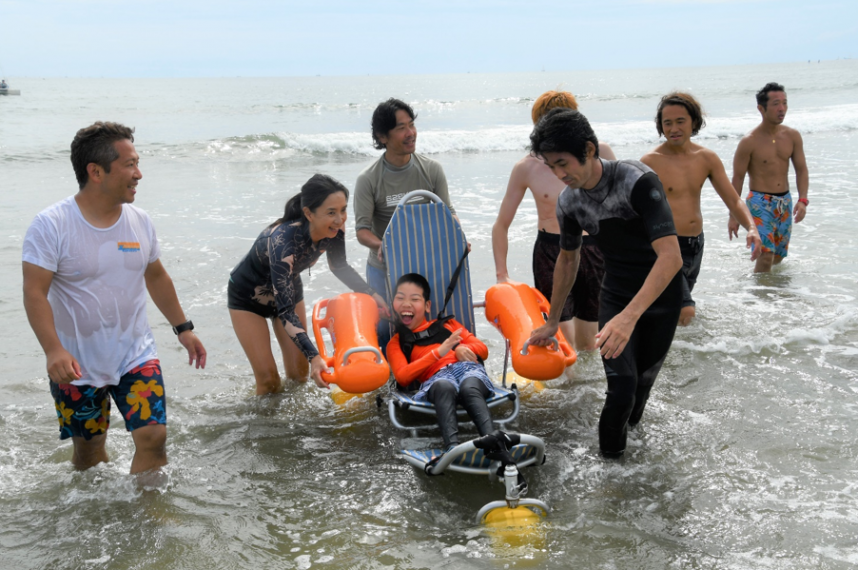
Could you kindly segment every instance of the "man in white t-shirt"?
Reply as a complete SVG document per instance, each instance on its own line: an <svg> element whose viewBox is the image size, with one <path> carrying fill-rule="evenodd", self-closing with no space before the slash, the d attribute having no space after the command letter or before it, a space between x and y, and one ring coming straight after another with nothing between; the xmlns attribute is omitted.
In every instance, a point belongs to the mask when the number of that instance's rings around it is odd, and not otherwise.
<svg viewBox="0 0 858 570"><path fill-rule="evenodd" d="M196 368L205 367L206 352L180 305L171 279L159 259L160 249L149 215L132 205L140 178L139 158L133 145L133 130L117 123L99 122L78 131L71 147L71 158L80 192L53 205L38 214L26 233L23 250L24 304L31 325L47 357L47 372L60 426L60 439L73 438L72 464L81 471L108 459L105 447L112 396L134 441L136 451L131 464L132 475L166 466L166 418L164 386L154 340L146 315L146 291L170 323Z"/></svg>

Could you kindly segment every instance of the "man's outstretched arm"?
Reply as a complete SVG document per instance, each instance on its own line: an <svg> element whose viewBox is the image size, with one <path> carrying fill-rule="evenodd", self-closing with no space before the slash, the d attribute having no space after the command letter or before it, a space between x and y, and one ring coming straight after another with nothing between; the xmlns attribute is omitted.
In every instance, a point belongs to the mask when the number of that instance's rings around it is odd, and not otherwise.
<svg viewBox="0 0 858 570"><path fill-rule="evenodd" d="M188 321L179 302L173 282L160 260L157 260L149 264L144 274L146 286L153 301L160 311L172 326L175 327ZM189 329L179 334L178 339L183 346L188 350L189 364L196 362L196 368L205 368L207 354L201 340Z"/></svg>
<svg viewBox="0 0 858 570"><path fill-rule="evenodd" d="M731 219L739 222L747 231L747 247L752 249L751 259L755 260L762 252L760 239L750 212L735 190L728 177L719 157L712 151L707 157L710 168L709 178L714 188L730 211ZM732 239L733 235L728 232L728 236Z"/></svg>
<svg viewBox="0 0 858 570"><path fill-rule="evenodd" d="M677 238L674 234L654 240L651 245L657 256L656 260L641 288L624 309L604 325L597 335L597 347L605 359L616 358L621 354L628 342L640 317L664 291L682 267L682 259Z"/></svg>
<svg viewBox="0 0 858 570"><path fill-rule="evenodd" d="M565 301L571 291L577 276L580 257L580 247L574 250L567 250L561 249L556 262L553 277L553 288L550 302L551 308L546 324L533 330L530 337L532 345L541 346L546 346L550 343L549 338L556 335Z"/></svg>
<svg viewBox="0 0 858 570"><path fill-rule="evenodd" d="M733 161L733 170L732 185L740 200L743 192L744 180L750 164L751 154L751 144L747 136L740 141L734 156ZM739 221L731 215L728 221L728 235L731 239L738 236Z"/></svg>
<svg viewBox="0 0 858 570"><path fill-rule="evenodd" d="M509 278L507 263L508 251L508 232L518 208L526 194L527 186L525 173L521 161L512 170L506 191L495 223L492 229L492 246L495 265L497 282L506 282Z"/></svg>

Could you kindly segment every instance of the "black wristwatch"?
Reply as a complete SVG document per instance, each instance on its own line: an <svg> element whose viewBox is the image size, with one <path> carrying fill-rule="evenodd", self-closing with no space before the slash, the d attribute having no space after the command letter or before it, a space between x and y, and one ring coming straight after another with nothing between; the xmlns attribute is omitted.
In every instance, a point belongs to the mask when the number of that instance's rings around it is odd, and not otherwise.
<svg viewBox="0 0 858 570"><path fill-rule="evenodd" d="M188 321L177 326L172 327L173 332L177 335L183 332L190 330L194 330L194 326L192 321L188 320Z"/></svg>

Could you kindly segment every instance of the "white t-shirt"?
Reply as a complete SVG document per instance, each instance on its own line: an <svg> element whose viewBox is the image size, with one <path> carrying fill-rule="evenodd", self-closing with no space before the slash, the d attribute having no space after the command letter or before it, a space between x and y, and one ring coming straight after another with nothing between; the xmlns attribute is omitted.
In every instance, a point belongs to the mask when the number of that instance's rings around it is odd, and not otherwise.
<svg viewBox="0 0 858 570"><path fill-rule="evenodd" d="M146 316L146 289L144 275L148 265L159 258L160 251L152 221L145 212L129 204L123 204L120 219L110 228L96 228L85 220L74 197L69 197L40 212L27 230L23 247L23 260L55 273L48 294L59 339L66 350L76 358L81 367L83 377L72 384L94 386L117 385L121 376L140 364L157 357L156 346Z"/></svg>

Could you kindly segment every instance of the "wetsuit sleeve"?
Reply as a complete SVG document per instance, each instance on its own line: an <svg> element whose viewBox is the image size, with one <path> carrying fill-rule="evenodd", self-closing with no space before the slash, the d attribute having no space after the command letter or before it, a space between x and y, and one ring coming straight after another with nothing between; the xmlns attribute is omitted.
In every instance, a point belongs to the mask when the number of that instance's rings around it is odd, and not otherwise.
<svg viewBox="0 0 858 570"><path fill-rule="evenodd" d="M485 361L488 357L488 350L487 346L461 324L454 320L444 324L446 328L453 332L461 328L462 330L460 346L464 346L470 349L478 356Z"/></svg>
<svg viewBox="0 0 858 570"><path fill-rule="evenodd" d="M275 230L268 238L268 251L271 274L271 281L277 309L277 313L288 335L309 361L319 354L315 347L309 338L295 310L295 288L294 281L297 276L293 273L294 243L290 226L285 226L281 229Z"/></svg>
<svg viewBox="0 0 858 570"><path fill-rule="evenodd" d="M662 184L655 173L649 172L640 177L631 191L630 200L633 209L640 216L643 221L650 243L662 237L677 234L674 223L673 215L665 195Z"/></svg>
<svg viewBox="0 0 858 570"><path fill-rule="evenodd" d="M355 185L354 200L355 224L355 231L362 229L368 229L372 230L372 219L374 215L375 205L372 188L369 177L366 173L362 173L358 178Z"/></svg>
<svg viewBox="0 0 858 570"><path fill-rule="evenodd" d="M440 357L437 350L437 346L413 362L409 363L402 351L399 341L399 335L396 333L387 346L386 352L390 367L398 384L403 387L406 387L416 380L421 379L421 377L427 369L438 361Z"/></svg>
<svg viewBox="0 0 858 570"><path fill-rule="evenodd" d="M332 272L338 279L352 290L356 292L366 293L372 296L375 292L360 275L357 271L348 264L346 255L345 238L345 234L341 229L329 243L326 250L328 263Z"/></svg>
<svg viewBox="0 0 858 570"><path fill-rule="evenodd" d="M583 240L583 230L576 217L570 215L564 210L562 196L570 191L566 188L558 199L556 209L556 216L559 224L560 232L560 241L561 249L569 251L575 250L581 247Z"/></svg>

